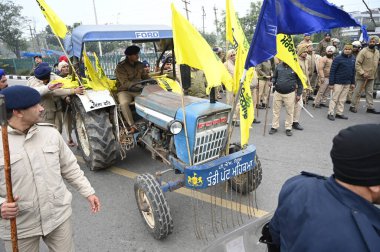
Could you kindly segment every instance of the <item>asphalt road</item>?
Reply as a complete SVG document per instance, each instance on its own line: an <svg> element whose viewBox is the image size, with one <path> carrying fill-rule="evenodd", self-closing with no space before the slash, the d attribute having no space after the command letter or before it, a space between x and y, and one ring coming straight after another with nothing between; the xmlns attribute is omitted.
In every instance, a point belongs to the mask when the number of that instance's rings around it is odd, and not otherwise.
<svg viewBox="0 0 380 252"><path fill-rule="evenodd" d="M212 221L213 217L210 200L216 199L206 195L212 194L218 196L223 195L228 198L229 189L225 192L221 186L215 189L209 189L201 193L184 189L164 194L170 207L174 223L174 231L167 239L160 241L155 240L148 232L139 213L135 202L133 177L139 174L148 172L153 174L157 171L168 168L158 161L151 159L150 153L139 146L127 153L127 157L108 169L102 171L92 172L85 166L76 148L72 149L78 157L81 167L92 184L101 200L102 208L101 212L95 215L90 213L87 201L69 187L73 194L73 220L76 251L137 251L179 251L183 252L199 251L218 237L233 229L232 220L223 232L220 220ZM265 137L263 134L265 110L259 110L259 119L263 123L254 125L251 130L250 143L255 145L263 168L263 177L261 185L250 198L255 200L258 208L255 213L259 217L274 210L277 204L277 197L283 183L289 178L304 170L327 176L331 175L332 165L329 154L332 144L332 138L342 129L352 125L364 123L380 123L380 115L365 114L364 102L363 100L357 114L350 113L346 104L345 113L350 119L331 121L327 120L327 108L313 109L310 104L306 107L315 117L311 118L302 111L300 124L306 129L302 131L293 131L293 136L288 138L285 134L284 123L284 113L282 114L278 133L274 135L268 135L272 115L270 109L268 115L268 123ZM247 214L240 215L237 211L230 210L226 204L224 207L215 207L217 214L232 215L236 225L241 218L246 224L256 218L249 219ZM196 216L199 224L204 228L199 231L207 237L207 241L197 239L194 230L194 209L193 205L197 206ZM237 127L233 135L233 141L238 141L240 133ZM246 206L250 202L247 197L243 197L242 204ZM217 225L219 233L212 233L212 225ZM167 181L174 176L168 173L162 179ZM375 101L376 110L380 110L380 100ZM41 251L47 251L43 245ZM0 244L0 252L4 248Z"/></svg>

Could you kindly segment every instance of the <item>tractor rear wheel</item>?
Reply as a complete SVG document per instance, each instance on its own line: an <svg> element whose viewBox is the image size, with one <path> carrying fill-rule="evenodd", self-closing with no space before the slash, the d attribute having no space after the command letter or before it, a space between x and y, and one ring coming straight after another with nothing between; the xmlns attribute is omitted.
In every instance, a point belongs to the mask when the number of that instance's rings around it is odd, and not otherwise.
<svg viewBox="0 0 380 252"><path fill-rule="evenodd" d="M106 168L115 163L118 157L118 150L117 152L118 145L113 131L113 127L111 123L107 109L102 109L86 112L79 97L73 96L71 99L71 103L73 114L74 127L78 143L83 157L90 170L97 170Z"/></svg>

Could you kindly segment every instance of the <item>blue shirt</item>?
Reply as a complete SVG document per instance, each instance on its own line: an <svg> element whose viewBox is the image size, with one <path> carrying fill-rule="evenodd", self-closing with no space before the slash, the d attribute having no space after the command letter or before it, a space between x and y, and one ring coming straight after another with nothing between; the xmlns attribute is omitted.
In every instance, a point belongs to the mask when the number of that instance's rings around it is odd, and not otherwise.
<svg viewBox="0 0 380 252"><path fill-rule="evenodd" d="M301 251L313 251L362 252L367 251L376 252L380 252L380 209L365 199L338 184L332 175L328 180L318 177L300 175L292 178L287 181L282 188L279 197L278 207L270 223L270 230L274 244L280 244L281 251L290 251L294 252Z"/></svg>

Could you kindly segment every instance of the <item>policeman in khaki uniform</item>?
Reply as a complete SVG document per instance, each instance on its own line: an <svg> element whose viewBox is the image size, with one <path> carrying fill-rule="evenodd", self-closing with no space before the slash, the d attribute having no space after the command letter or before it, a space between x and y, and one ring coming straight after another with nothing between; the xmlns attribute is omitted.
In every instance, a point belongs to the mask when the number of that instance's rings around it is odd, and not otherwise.
<svg viewBox="0 0 380 252"><path fill-rule="evenodd" d="M285 63L281 61L277 66L274 73L273 79L272 79L275 91L273 98L273 112L272 127L269 132L269 134L274 134L278 131L279 125L279 120L281 108L283 103L284 103L286 111L286 116L285 127L287 136L292 136L292 132L294 105L295 101L297 102L300 100L303 88L300 80L294 71ZM295 93L296 90L297 96Z"/></svg>
<svg viewBox="0 0 380 252"><path fill-rule="evenodd" d="M271 70L272 68L270 59L257 65L255 69L257 74L258 80L258 89L257 108L266 108L267 104L266 105L268 98L269 94L269 90L271 85L270 78L271 80L272 72Z"/></svg>
<svg viewBox="0 0 380 252"><path fill-rule="evenodd" d="M127 122L130 127L130 133L134 133L136 130L133 117L131 110L129 106L140 93L130 89L133 84L142 80L149 79L149 75L144 68L143 63L139 61L139 55L140 49L137 45L133 45L127 47L125 51L126 58L117 65L115 70L117 93L117 95L123 116Z"/></svg>
<svg viewBox="0 0 380 252"><path fill-rule="evenodd" d="M41 97L41 104L44 108L44 112L42 122L50 123L55 125L60 133L62 133L62 126L63 122L62 113L62 98L63 98L69 95L78 94L83 94L84 88L82 87L78 87L74 89L61 89L62 83L52 84L50 82L61 78L63 78L51 72L51 69L47 63L42 62L38 65L34 71L34 75L28 79L27 85L35 89L40 93Z"/></svg>
<svg viewBox="0 0 380 252"><path fill-rule="evenodd" d="M318 63L318 77L320 83L317 95L315 98L313 106L316 108L321 108L321 106L326 107L326 102L329 89L328 87L329 85L329 79L331 67L333 60L333 55L335 51L335 47L333 46L328 46L326 49L326 55L321 58Z"/></svg>
<svg viewBox="0 0 380 252"><path fill-rule="evenodd" d="M360 101L360 94L363 88L365 90L366 96L367 113L380 114L380 111L376 111L374 108L373 97L373 91L374 81L377 70L379 63L379 50L375 50L375 44L379 41L379 37L375 36L371 36L367 47L362 49L357 56L355 65L356 73L355 77L356 85L353 95L352 102L350 109L351 112L356 113L357 111L357 107Z"/></svg>
<svg viewBox="0 0 380 252"><path fill-rule="evenodd" d="M74 155L53 125L45 123L38 123L42 118L43 108L40 104L41 99L40 95L35 89L25 86L12 86L0 92L5 98L5 104L7 112L10 155L12 184L16 203L8 203L6 199L3 150L0 150L0 203L1 207L0 230L0 236L4 241L7 252L13 251L10 239L10 218L16 218L18 237L19 252L38 252L41 237L50 251L57 252L70 252L74 251L72 228L70 217L72 213L71 203L72 195L65 185L64 180L74 188L89 201L92 213L100 211L100 202L89 182L80 168Z"/></svg>

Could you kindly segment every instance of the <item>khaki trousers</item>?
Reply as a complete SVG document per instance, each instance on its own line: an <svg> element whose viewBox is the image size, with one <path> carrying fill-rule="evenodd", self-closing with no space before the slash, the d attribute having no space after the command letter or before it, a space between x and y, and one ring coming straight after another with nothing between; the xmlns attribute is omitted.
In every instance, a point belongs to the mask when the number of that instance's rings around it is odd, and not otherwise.
<svg viewBox="0 0 380 252"><path fill-rule="evenodd" d="M272 128L276 129L279 128L279 120L282 104L283 102L286 110L285 130L286 129L292 130L293 118L294 106L295 96L295 92L292 92L288 94L281 94L276 91L275 92L273 96L273 111Z"/></svg>
<svg viewBox="0 0 380 252"><path fill-rule="evenodd" d="M346 100L351 102L352 100L353 95L355 87L351 87L351 84L347 95L347 99Z"/></svg>
<svg viewBox="0 0 380 252"><path fill-rule="evenodd" d="M299 122L301 112L302 108L302 106L298 103L300 102L297 102L295 98L296 98L296 94L294 97L295 97L293 103L294 108L293 117L293 122ZM303 92L300 98L300 100L302 103L304 94Z"/></svg>
<svg viewBox="0 0 380 252"><path fill-rule="evenodd" d="M369 109L373 109L374 108L373 101L373 93L374 79L368 79L366 83L365 89L366 99L367 108ZM360 101L361 90L365 83L365 80L363 79L358 79L358 78L354 81L356 81L356 86L353 94L352 101L352 106L356 108Z"/></svg>
<svg viewBox="0 0 380 252"><path fill-rule="evenodd" d="M261 102L266 105L269 94L270 85L270 81L264 80L258 80L258 97L257 102L263 101Z"/></svg>
<svg viewBox="0 0 380 252"><path fill-rule="evenodd" d="M45 236L35 236L22 239L18 239L18 246L19 252L39 252L40 239L42 238L44 242L47 246L49 248L49 252L73 252L75 251L73 239L71 219L70 218L64 222L49 234ZM5 248L7 252L12 252L12 242L8 240L4 242Z"/></svg>
<svg viewBox="0 0 380 252"><path fill-rule="evenodd" d="M344 104L346 100L348 91L350 86L350 84L342 85L344 84L334 84L333 94L329 104L328 114L334 115L334 111L336 106L336 114L339 115L343 115L344 108Z"/></svg>
<svg viewBox="0 0 380 252"><path fill-rule="evenodd" d="M118 99L122 114L123 114L124 118L129 126L133 126L134 125L134 121L132 113L130 107L129 108L130 105L134 100L136 96L140 95L140 92L121 91L122 92L118 92L117 95Z"/></svg>
<svg viewBox="0 0 380 252"><path fill-rule="evenodd" d="M322 102L326 102L329 90L328 85L329 87L329 79L327 78L325 78L324 83L321 84L318 91L317 95L314 102L315 105L319 105Z"/></svg>

